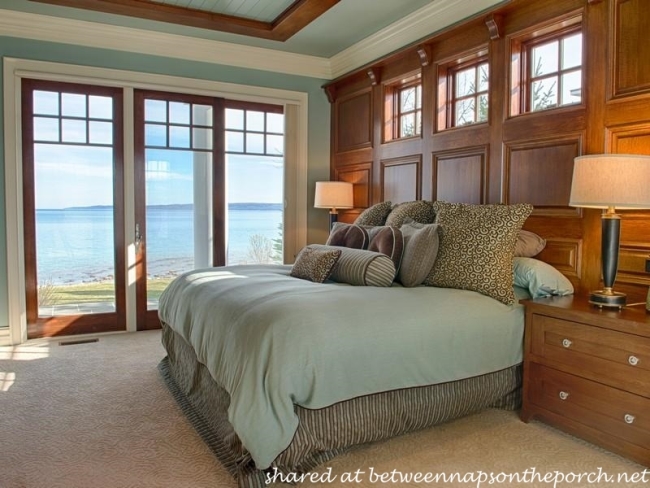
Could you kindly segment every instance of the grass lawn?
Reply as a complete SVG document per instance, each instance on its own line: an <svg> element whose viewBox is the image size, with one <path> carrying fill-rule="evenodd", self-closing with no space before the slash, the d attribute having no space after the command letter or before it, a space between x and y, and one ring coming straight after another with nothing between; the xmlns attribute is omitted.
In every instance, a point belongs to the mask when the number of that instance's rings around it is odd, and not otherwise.
<svg viewBox="0 0 650 488"><path fill-rule="evenodd" d="M75 304L93 302L110 302L114 301L114 285L113 281L98 282L64 285L45 285L39 289L39 298L46 301L41 305L56 305ZM173 278L157 278L148 281L148 298L156 300Z"/></svg>

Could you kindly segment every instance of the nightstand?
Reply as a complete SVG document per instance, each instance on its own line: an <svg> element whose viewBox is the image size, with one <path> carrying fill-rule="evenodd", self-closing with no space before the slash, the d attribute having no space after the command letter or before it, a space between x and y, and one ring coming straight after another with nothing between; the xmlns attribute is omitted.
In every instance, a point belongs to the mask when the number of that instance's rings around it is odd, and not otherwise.
<svg viewBox="0 0 650 488"><path fill-rule="evenodd" d="M596 308L588 304L585 298L569 296L523 301L526 309L524 360L523 406L520 414L523 421L537 419L650 467L650 317L643 306L616 311Z"/></svg>

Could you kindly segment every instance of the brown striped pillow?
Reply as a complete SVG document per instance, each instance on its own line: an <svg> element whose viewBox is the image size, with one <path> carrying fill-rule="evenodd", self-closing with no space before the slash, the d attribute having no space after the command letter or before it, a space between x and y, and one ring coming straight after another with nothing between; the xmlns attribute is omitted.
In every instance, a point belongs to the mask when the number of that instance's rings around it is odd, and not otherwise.
<svg viewBox="0 0 650 488"><path fill-rule="evenodd" d="M369 238L368 231L360 225L350 224L340 222L336 222L333 227L328 238L326 245L352 248L359 249L367 249L369 245Z"/></svg>
<svg viewBox="0 0 650 488"><path fill-rule="evenodd" d="M343 283L360 286L367 286L388 287L392 285L396 272L395 267L392 260L384 254L367 250L354 249L350 248L319 245L310 246L319 250L339 250L341 254L330 276L331 280Z"/></svg>
<svg viewBox="0 0 650 488"><path fill-rule="evenodd" d="M378 232L374 233L373 237L368 247L368 250L384 254L391 258L394 264L396 270L399 270L402 261L404 248L404 239L402 233L398 228L387 226L382 226Z"/></svg>

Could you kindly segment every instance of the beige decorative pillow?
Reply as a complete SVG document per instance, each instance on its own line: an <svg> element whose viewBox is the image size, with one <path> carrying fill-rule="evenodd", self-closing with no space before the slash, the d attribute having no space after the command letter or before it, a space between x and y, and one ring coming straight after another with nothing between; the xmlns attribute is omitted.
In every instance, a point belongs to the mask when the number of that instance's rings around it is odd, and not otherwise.
<svg viewBox="0 0 650 488"><path fill-rule="evenodd" d="M404 240L401 230L394 227L382 226L378 232L374 233L368 249L370 251L378 252L386 255L393 261L395 269L399 270L403 256L404 244Z"/></svg>
<svg viewBox="0 0 650 488"><path fill-rule="evenodd" d="M357 225L380 226L384 225L387 217L390 213L392 209L392 203L389 201L385 201L374 205L364 210L357 218L354 223Z"/></svg>
<svg viewBox="0 0 650 488"><path fill-rule="evenodd" d="M431 202L422 200L401 203L394 207L386 219L385 225L400 227L409 219L424 224L431 224L435 222L435 211Z"/></svg>
<svg viewBox="0 0 650 488"><path fill-rule="evenodd" d="M513 287L513 262L514 250L519 230L533 209L532 205L526 204L504 205L476 205L439 202L434 202L433 206L437 216L436 221L440 226L440 242L438 255L431 271L424 283L433 286L471 290L487 295L509 305L515 302Z"/></svg>
<svg viewBox="0 0 650 488"><path fill-rule="evenodd" d="M406 222L400 229L402 233L404 241L404 251L400 268L398 274L397 279L404 287L414 287L422 284L431 271L437 256L439 247L438 224L422 224L415 222Z"/></svg>
<svg viewBox="0 0 650 488"><path fill-rule="evenodd" d="M514 253L515 257L527 257L532 258L541 252L546 245L546 240L534 233L523 229L519 231Z"/></svg>
<svg viewBox="0 0 650 488"><path fill-rule="evenodd" d="M325 249L319 248L315 245L308 245L302 249L298 255L290 273L291 276L319 283L323 283L328 278L341 255L340 249L330 247Z"/></svg>
<svg viewBox="0 0 650 488"><path fill-rule="evenodd" d="M369 238L368 231L360 225L350 224L340 222L336 222L333 227L325 245L346 247L358 249L367 249L369 244Z"/></svg>
<svg viewBox="0 0 650 488"><path fill-rule="evenodd" d="M392 260L384 254L372 251L340 247L339 248L319 245L311 245L316 249L323 250L336 249L341 252L340 256L330 275L330 279L338 282L361 286L367 286L388 287L392 285L396 272L396 270Z"/></svg>

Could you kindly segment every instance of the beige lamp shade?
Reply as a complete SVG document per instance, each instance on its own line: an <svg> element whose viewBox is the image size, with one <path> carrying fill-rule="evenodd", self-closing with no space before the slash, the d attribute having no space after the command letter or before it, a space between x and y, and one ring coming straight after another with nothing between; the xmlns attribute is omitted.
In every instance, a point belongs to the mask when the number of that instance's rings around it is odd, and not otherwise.
<svg viewBox="0 0 650 488"><path fill-rule="evenodd" d="M326 182L316 182L314 207L319 208L342 209L349 209L353 208L353 183L334 181L328 181Z"/></svg>
<svg viewBox="0 0 650 488"><path fill-rule="evenodd" d="M650 156L619 154L583 155L575 158L572 185L569 205L577 207L598 208L604 208L613 207L619 209L650 209Z"/></svg>

